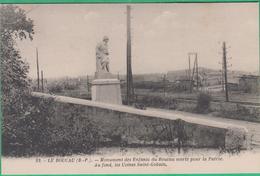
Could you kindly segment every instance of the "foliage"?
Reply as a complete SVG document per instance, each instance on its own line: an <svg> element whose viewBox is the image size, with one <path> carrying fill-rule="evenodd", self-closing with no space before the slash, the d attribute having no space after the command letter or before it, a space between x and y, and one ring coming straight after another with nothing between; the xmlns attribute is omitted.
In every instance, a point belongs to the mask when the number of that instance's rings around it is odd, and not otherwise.
<svg viewBox="0 0 260 176"><path fill-rule="evenodd" d="M30 108L24 115L16 120L9 123L3 123L3 155L14 156L25 156L44 153L48 147L48 142L51 141L51 132L52 126L50 120L54 114L54 101L51 99L45 99L31 98L27 101Z"/></svg>
<svg viewBox="0 0 260 176"><path fill-rule="evenodd" d="M52 84L47 87L47 88L50 93L61 93L63 90L63 86L60 84Z"/></svg>
<svg viewBox="0 0 260 176"><path fill-rule="evenodd" d="M176 102L174 98L162 96L155 96L147 95L143 95L141 96L137 96L136 98L136 102L135 106L141 106L140 109L142 109L146 107L150 107L172 109L176 109ZM123 103L125 103L124 101Z"/></svg>
<svg viewBox="0 0 260 176"><path fill-rule="evenodd" d="M2 5L0 8L0 46L1 68L2 97L3 109L3 113L4 117L18 115L18 116L22 114L26 111L27 105L23 102L25 101L29 91L29 80L27 76L29 65L21 58L20 53L16 46L16 40L22 40L28 38L33 39L32 35L34 34L33 27L33 21L27 18L25 11L21 9L16 6L10 5Z"/></svg>
<svg viewBox="0 0 260 176"><path fill-rule="evenodd" d="M64 89L69 90L74 90L79 89L79 84L70 84L66 82L64 82L63 85L64 85Z"/></svg>
<svg viewBox="0 0 260 176"><path fill-rule="evenodd" d="M3 111L3 129L2 133L3 151L3 155L12 156L20 156L64 154L82 152L86 153L92 151L96 147L98 139L98 132L91 121L85 120L84 126L79 130L73 126L75 119L82 118L79 109L70 109L68 116L72 120L61 129L53 125L52 121L55 116L55 105L53 99L48 99L34 98L30 96L30 81L27 76L29 67L29 65L23 60L17 47L16 41L29 38L32 41L34 32L33 20L26 18L26 12L16 6L10 5L2 5L0 8L0 46L1 68L2 97ZM63 88L58 86L53 88L53 91L61 91ZM69 85L68 84L67 89L73 89L75 88Z"/></svg>
<svg viewBox="0 0 260 176"><path fill-rule="evenodd" d="M97 124L90 120L84 114L85 107L78 106L67 104L62 104L58 105L53 99L32 98L28 101L30 107L29 111L25 113L24 117L10 123L4 123L3 138L3 155L8 156L17 156L54 155L68 155L80 153L89 153L95 150L98 145L100 137L98 126ZM54 121L55 116L58 121L64 118L66 123L58 123ZM63 107L60 110L57 106ZM56 112L60 112L58 116Z"/></svg>
<svg viewBox="0 0 260 176"><path fill-rule="evenodd" d="M13 144L19 147L20 143L18 140L14 140L20 135L15 126L23 120L25 119L25 113L29 107L29 101L28 97L29 89L29 80L27 76L29 65L21 59L20 53L16 46L16 40L22 40L28 37L32 40L32 36L34 33L33 28L33 24L32 20L26 18L25 11L21 9L16 6L10 5L2 5L0 8L0 48L1 70L2 99L3 113L3 142L9 141L9 144ZM24 133L21 130L20 133Z"/></svg>
<svg viewBox="0 0 260 176"><path fill-rule="evenodd" d="M160 81L154 82L156 81L138 81L134 82L134 88L137 89L148 89L149 91L160 92L184 92L188 90L189 90L190 86L190 82L180 81L182 82L169 82L168 80L166 81ZM124 84L122 84L122 89L126 89L126 85Z"/></svg>
<svg viewBox="0 0 260 176"><path fill-rule="evenodd" d="M40 108L42 107L41 102L32 102L30 95L30 81L27 75L30 66L23 60L17 47L16 40L23 40L28 38L32 41L34 32L33 27L33 20L26 18L26 12L18 7L13 5L2 5L0 8L0 48L1 70L2 99L3 115L3 151L5 154L20 151L22 154L26 149L30 152L32 148L39 144L39 135L45 134L40 130L42 129L46 130L44 121L46 120L44 116L39 114ZM39 103L41 104L33 104L35 103Z"/></svg>
<svg viewBox="0 0 260 176"><path fill-rule="evenodd" d="M58 116L60 123L55 122L61 126L56 125L56 126L53 130L52 140L50 144L50 149L48 154L46 150L46 154L67 155L79 153L89 153L93 151L97 148L99 141L100 137L100 133L97 125L85 115L84 111L86 110L86 107L78 105L68 104L59 104L60 109L56 110L60 112ZM62 119L65 121L61 122L61 120Z"/></svg>
<svg viewBox="0 0 260 176"><path fill-rule="evenodd" d="M60 93L64 91L65 90L79 90L79 84L77 83L70 83L63 81L57 81L55 82L49 83L47 88L49 92L54 93Z"/></svg>
<svg viewBox="0 0 260 176"><path fill-rule="evenodd" d="M202 93L204 92L200 93L199 92L197 99L197 105L195 111L198 113L208 113L210 109L210 105L212 98L208 93Z"/></svg>

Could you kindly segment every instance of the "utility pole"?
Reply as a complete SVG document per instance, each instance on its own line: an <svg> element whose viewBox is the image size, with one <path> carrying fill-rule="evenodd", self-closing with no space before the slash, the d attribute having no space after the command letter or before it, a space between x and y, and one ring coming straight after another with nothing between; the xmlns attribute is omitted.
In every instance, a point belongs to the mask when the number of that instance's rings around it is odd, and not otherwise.
<svg viewBox="0 0 260 176"><path fill-rule="evenodd" d="M199 73L198 66L198 60L197 55L199 54L195 53L195 57L196 67L196 79L197 85L196 83L197 87L197 90L199 90L199 75L198 71Z"/></svg>
<svg viewBox="0 0 260 176"><path fill-rule="evenodd" d="M43 70L41 70L41 89L43 93L44 91L44 82L43 79L44 81L43 76Z"/></svg>
<svg viewBox="0 0 260 176"><path fill-rule="evenodd" d="M190 53L188 54L189 66L189 73L188 71L189 75L190 87L190 94L192 91L192 84L191 75L191 71L190 58Z"/></svg>
<svg viewBox="0 0 260 176"><path fill-rule="evenodd" d="M37 71L37 91L41 90L40 89L40 80L39 71L39 67L38 54L38 50L36 47L36 57Z"/></svg>
<svg viewBox="0 0 260 176"><path fill-rule="evenodd" d="M89 78L87 74L87 93L89 93Z"/></svg>
<svg viewBox="0 0 260 176"><path fill-rule="evenodd" d="M226 48L226 44L227 43L223 42L223 63L224 71L225 85L225 95L227 103L229 100L228 91L228 87L227 72L227 63Z"/></svg>
<svg viewBox="0 0 260 176"><path fill-rule="evenodd" d="M193 87L193 80L195 72L196 72L196 77L197 89L198 91L199 86L198 88L199 84L198 85L199 81L198 68L198 61L197 54L198 56L197 52L190 52L192 53L188 53L189 65L189 73L190 89L190 93L192 93ZM191 73L191 55L194 55L195 56L192 74Z"/></svg>
<svg viewBox="0 0 260 176"><path fill-rule="evenodd" d="M221 77L222 90L224 93L225 88L224 83L225 82L224 79L224 63L222 60L222 64Z"/></svg>
<svg viewBox="0 0 260 176"><path fill-rule="evenodd" d="M225 83L224 78L224 66L223 57L222 60L219 64L221 64L221 70L220 68L221 76L221 81L220 79L221 82L222 92L226 91L225 90L225 88L224 81ZM223 56L223 53L222 54Z"/></svg>
<svg viewBox="0 0 260 176"><path fill-rule="evenodd" d="M127 87L127 104L129 105L133 103L134 92L133 85L132 69L131 64L131 8L128 4L126 8L127 12L127 44L127 73L126 78L127 76L127 83L126 81Z"/></svg>
<svg viewBox="0 0 260 176"><path fill-rule="evenodd" d="M166 79L166 74L164 74L163 77L163 85L164 97L166 97L166 83L167 77Z"/></svg>
<svg viewBox="0 0 260 176"><path fill-rule="evenodd" d="M192 93L193 85L193 76L191 74L191 57L192 53L188 53L189 65L189 75L190 89L190 93Z"/></svg>

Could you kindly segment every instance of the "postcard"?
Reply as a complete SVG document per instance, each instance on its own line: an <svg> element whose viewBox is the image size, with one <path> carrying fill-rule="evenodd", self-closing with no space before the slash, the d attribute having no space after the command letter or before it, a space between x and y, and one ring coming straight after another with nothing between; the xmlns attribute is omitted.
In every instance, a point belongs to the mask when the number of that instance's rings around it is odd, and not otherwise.
<svg viewBox="0 0 260 176"><path fill-rule="evenodd" d="M0 8L2 111L2 174L130 174L219 173L260 173L260 142L259 31L259 3L127 3L57 4L2 4Z"/></svg>

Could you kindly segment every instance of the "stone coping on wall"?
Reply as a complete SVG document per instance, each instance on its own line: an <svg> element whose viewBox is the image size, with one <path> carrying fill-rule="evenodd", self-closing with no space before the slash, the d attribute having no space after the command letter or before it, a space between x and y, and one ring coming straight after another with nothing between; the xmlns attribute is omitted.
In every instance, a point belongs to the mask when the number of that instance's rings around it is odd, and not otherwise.
<svg viewBox="0 0 260 176"><path fill-rule="evenodd" d="M112 104L99 102L87 100L82 99L56 95L43 93L39 92L31 92L32 96L42 98L52 98L56 101L59 102L75 104L83 105L92 107L96 107L115 111L128 113L133 114L140 115L148 117L153 117L165 119L174 120L180 119L190 123L208 126L211 127L220 128L229 130L231 129L235 129L240 131L244 133L248 133L248 131L245 127L228 123L224 123L212 120L196 118L197 117L188 116L180 114L175 114L174 111L170 113L169 112L165 112L153 110L143 110L134 108L129 106Z"/></svg>

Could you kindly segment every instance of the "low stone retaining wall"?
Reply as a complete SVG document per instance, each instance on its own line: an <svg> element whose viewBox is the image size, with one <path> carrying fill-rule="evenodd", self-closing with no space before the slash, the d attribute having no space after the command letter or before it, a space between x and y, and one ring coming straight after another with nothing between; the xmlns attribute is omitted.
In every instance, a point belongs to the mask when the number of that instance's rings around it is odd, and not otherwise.
<svg viewBox="0 0 260 176"><path fill-rule="evenodd" d="M143 110L121 105L115 105L62 96L57 96L43 93L33 92L32 96L40 98L54 98L56 108L55 116L52 120L53 124L63 127L69 124L68 122L73 118L75 119L71 128L83 129L83 128L87 121L91 121L98 126L103 142L111 142L122 145L170 145L178 147L204 147L228 149L245 149L249 146L248 135L247 137L248 132L246 128L240 126L208 120L194 118L172 113L167 113L150 110ZM75 140L78 140L75 136Z"/></svg>
<svg viewBox="0 0 260 176"><path fill-rule="evenodd" d="M214 112L215 116L217 116L234 119L250 121L256 122L260 122L260 108L259 106L240 104L232 102L217 102L211 101L210 104L210 112ZM137 102L144 105L144 106L158 108L169 109L183 111L190 112L194 112L196 108L197 104L196 100L175 99L175 98L157 96L145 95L138 95L137 98Z"/></svg>
<svg viewBox="0 0 260 176"><path fill-rule="evenodd" d="M255 122L260 122L260 107L258 106L248 105L238 104L230 102L211 102L210 105L210 111L214 112L215 115L218 116L233 119L250 121ZM196 108L197 104L197 103L193 101L181 100L176 100L175 108L178 110L186 111L187 110L193 111Z"/></svg>

